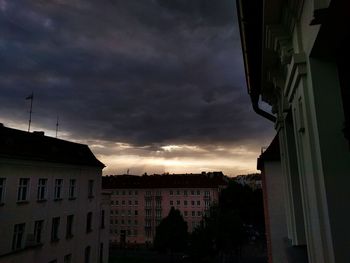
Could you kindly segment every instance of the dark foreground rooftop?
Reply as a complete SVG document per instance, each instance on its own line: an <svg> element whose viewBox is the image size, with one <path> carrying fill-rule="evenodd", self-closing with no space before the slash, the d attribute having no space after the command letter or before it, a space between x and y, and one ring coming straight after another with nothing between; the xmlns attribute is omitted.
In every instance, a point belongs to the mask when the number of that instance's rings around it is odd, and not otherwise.
<svg viewBox="0 0 350 263"><path fill-rule="evenodd" d="M0 123L0 158L17 159L24 160L49 162L76 165L93 166L102 168L105 166L96 158L87 145L72 142L46 136L45 136L43 132L27 132L15 129L5 127Z"/></svg>

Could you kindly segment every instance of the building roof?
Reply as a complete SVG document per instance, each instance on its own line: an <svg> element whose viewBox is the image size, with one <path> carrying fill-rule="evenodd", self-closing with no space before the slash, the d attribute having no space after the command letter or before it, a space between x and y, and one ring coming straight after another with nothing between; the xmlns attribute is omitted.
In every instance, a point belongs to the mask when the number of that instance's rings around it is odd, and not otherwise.
<svg viewBox="0 0 350 263"><path fill-rule="evenodd" d="M136 175L123 175L107 176L103 177L102 181L102 185L103 189L143 189L147 188L151 189L156 188L216 188L227 185L227 181L225 176L220 172L214 173L190 174L174 174L152 175L134 176Z"/></svg>
<svg viewBox="0 0 350 263"><path fill-rule="evenodd" d="M274 138L269 146L260 156L257 161L257 166L258 170L261 170L263 168L264 162L269 161L280 161L280 151L278 133Z"/></svg>
<svg viewBox="0 0 350 263"><path fill-rule="evenodd" d="M96 158L87 145L72 142L46 136L45 136L43 132L27 132L15 129L5 127L0 123L0 158L16 159L25 160L58 163L76 165L93 166L102 168L106 166Z"/></svg>

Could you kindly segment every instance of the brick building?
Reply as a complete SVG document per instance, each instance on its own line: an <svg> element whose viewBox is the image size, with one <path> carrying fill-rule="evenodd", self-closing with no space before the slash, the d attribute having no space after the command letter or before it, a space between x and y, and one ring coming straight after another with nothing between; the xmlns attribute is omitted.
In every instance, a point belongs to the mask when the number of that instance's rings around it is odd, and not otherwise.
<svg viewBox="0 0 350 263"><path fill-rule="evenodd" d="M185 174L138 176L129 175L109 176L103 178L103 189L111 191L110 240L113 243L117 243L122 244L126 243L137 244L152 243L155 236L156 229L162 218L166 217L172 207L180 210L185 220L188 224L188 230L191 232L200 222L205 211L214 203L218 201L220 190L226 186L227 182L224 176L221 172L215 172L213 173L191 174Z"/></svg>

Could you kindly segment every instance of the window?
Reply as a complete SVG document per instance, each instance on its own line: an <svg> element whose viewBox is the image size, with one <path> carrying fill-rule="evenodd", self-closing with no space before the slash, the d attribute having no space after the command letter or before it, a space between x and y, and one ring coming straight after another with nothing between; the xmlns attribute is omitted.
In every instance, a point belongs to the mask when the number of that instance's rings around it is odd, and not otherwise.
<svg viewBox="0 0 350 263"><path fill-rule="evenodd" d="M28 191L29 185L29 178L20 178L19 182L18 193L17 200L20 201L27 201L28 197L28 195L29 189Z"/></svg>
<svg viewBox="0 0 350 263"><path fill-rule="evenodd" d="M74 199L76 196L76 179L70 179L69 184L69 199Z"/></svg>
<svg viewBox="0 0 350 263"><path fill-rule="evenodd" d="M156 208L161 208L161 200L156 200Z"/></svg>
<svg viewBox="0 0 350 263"><path fill-rule="evenodd" d="M131 230L129 228L127 231L127 236L130 236L131 234Z"/></svg>
<svg viewBox="0 0 350 263"><path fill-rule="evenodd" d="M146 200L146 207L149 207L147 208L151 207L151 200Z"/></svg>
<svg viewBox="0 0 350 263"><path fill-rule="evenodd" d="M46 200L46 194L47 190L46 192L47 186L47 179L45 178L40 178L38 181L37 198L38 201L41 201Z"/></svg>
<svg viewBox="0 0 350 263"><path fill-rule="evenodd" d="M197 211L197 216L200 217L201 215L201 211Z"/></svg>
<svg viewBox="0 0 350 263"><path fill-rule="evenodd" d="M64 256L64 263L71 263L72 261L72 254L68 254Z"/></svg>
<svg viewBox="0 0 350 263"><path fill-rule="evenodd" d="M41 243L41 236L42 236L43 222L45 221L41 220L37 220L39 221L35 221L34 226L34 238L36 243Z"/></svg>
<svg viewBox="0 0 350 263"><path fill-rule="evenodd" d="M135 191L135 195L138 195L138 191L136 189Z"/></svg>
<svg viewBox="0 0 350 263"><path fill-rule="evenodd" d="M122 195L125 195L125 190L123 190L122 193Z"/></svg>
<svg viewBox="0 0 350 263"><path fill-rule="evenodd" d="M52 219L51 237L51 241L54 242L58 241L59 239L58 233L59 233L60 217L56 217Z"/></svg>
<svg viewBox="0 0 350 263"><path fill-rule="evenodd" d="M172 207L173 205L173 201L171 199L170 204Z"/></svg>
<svg viewBox="0 0 350 263"><path fill-rule="evenodd" d="M156 216L157 218L161 218L161 210L156 210Z"/></svg>
<svg viewBox="0 0 350 263"><path fill-rule="evenodd" d="M119 195L119 191L117 189L114 193L115 195Z"/></svg>
<svg viewBox="0 0 350 263"><path fill-rule="evenodd" d="M184 216L188 216L188 212L186 211L184 211Z"/></svg>
<svg viewBox="0 0 350 263"><path fill-rule="evenodd" d="M180 205L180 200L177 200L177 205Z"/></svg>
<svg viewBox="0 0 350 263"><path fill-rule="evenodd" d="M84 263L90 263L90 258L91 248L92 247L88 246L85 248L84 259Z"/></svg>
<svg viewBox="0 0 350 263"><path fill-rule="evenodd" d="M68 215L67 217L66 232L66 238L72 238L73 236L73 225L74 215Z"/></svg>
<svg viewBox="0 0 350 263"><path fill-rule="evenodd" d="M151 225L151 220L146 220L145 222L145 226L148 227L152 226Z"/></svg>
<svg viewBox="0 0 350 263"><path fill-rule="evenodd" d="M130 189L128 193L130 195L132 195L132 191Z"/></svg>
<svg viewBox="0 0 350 263"><path fill-rule="evenodd" d="M137 236L138 234L138 233L137 229L134 229L134 236Z"/></svg>
<svg viewBox="0 0 350 263"><path fill-rule="evenodd" d="M195 214L195 211L192 211L192 215L194 218Z"/></svg>
<svg viewBox="0 0 350 263"><path fill-rule="evenodd" d="M205 191L205 196L208 197L210 196L210 192L209 191Z"/></svg>
<svg viewBox="0 0 350 263"><path fill-rule="evenodd" d="M117 199L115 202L116 207L117 206L119 206L119 201Z"/></svg>
<svg viewBox="0 0 350 263"><path fill-rule="evenodd" d="M128 216L131 216L131 210L128 210Z"/></svg>
<svg viewBox="0 0 350 263"><path fill-rule="evenodd" d="M184 200L184 204L186 207L188 203L187 200Z"/></svg>
<svg viewBox="0 0 350 263"><path fill-rule="evenodd" d="M54 199L56 200L60 200L62 195L62 189L63 183L63 179L55 179L54 195Z"/></svg>
<svg viewBox="0 0 350 263"><path fill-rule="evenodd" d="M138 225L138 220L134 220L134 225Z"/></svg>
<svg viewBox="0 0 350 263"><path fill-rule="evenodd" d="M184 195L187 196L188 195L187 190L184 190Z"/></svg>
<svg viewBox="0 0 350 263"><path fill-rule="evenodd" d="M122 205L125 205L125 200L122 200Z"/></svg>
<svg viewBox="0 0 350 263"><path fill-rule="evenodd" d="M128 203L130 207L132 204L132 200L129 200Z"/></svg>
<svg viewBox="0 0 350 263"><path fill-rule="evenodd" d="M191 201L191 205L194 206L195 205L195 201Z"/></svg>
<svg viewBox="0 0 350 263"><path fill-rule="evenodd" d="M115 224L118 224L118 220L116 218L114 221Z"/></svg>
<svg viewBox="0 0 350 263"><path fill-rule="evenodd" d="M101 222L101 226L100 224L101 229L105 228L105 210L101 210L101 220L100 218Z"/></svg>
<svg viewBox="0 0 350 263"><path fill-rule="evenodd" d="M197 206L200 206L200 201L198 199L197 204Z"/></svg>
<svg viewBox="0 0 350 263"><path fill-rule="evenodd" d="M138 205L138 200L135 200L134 204L137 205Z"/></svg>
<svg viewBox="0 0 350 263"><path fill-rule="evenodd" d="M178 189L176 192L176 195L180 195L180 191Z"/></svg>
<svg viewBox="0 0 350 263"><path fill-rule="evenodd" d="M145 213L147 217L150 217L151 215L151 209L146 209L145 212L147 213Z"/></svg>
<svg viewBox="0 0 350 263"><path fill-rule="evenodd" d="M92 212L90 212L87 214L86 225L86 232L88 233L92 231Z"/></svg>
<svg viewBox="0 0 350 263"><path fill-rule="evenodd" d="M103 256L104 258L103 254L104 256L103 252L104 248L103 243L100 243L99 259L99 262L102 263L103 263Z"/></svg>
<svg viewBox="0 0 350 263"><path fill-rule="evenodd" d="M114 205L114 201L112 199L111 204L112 205Z"/></svg>
<svg viewBox="0 0 350 263"><path fill-rule="evenodd" d="M200 195L200 190L197 190L197 195Z"/></svg>
<svg viewBox="0 0 350 263"><path fill-rule="evenodd" d="M24 231L25 231L25 224L23 223L21 224L15 224L14 227L13 237L12 244L12 250L14 250L21 249L22 247Z"/></svg>
<svg viewBox="0 0 350 263"><path fill-rule="evenodd" d="M88 196L89 198L93 198L94 196L94 180L89 180L88 183Z"/></svg>
<svg viewBox="0 0 350 263"><path fill-rule="evenodd" d="M210 205L210 201L208 200L203 201L205 202L205 208L208 209Z"/></svg>
<svg viewBox="0 0 350 263"><path fill-rule="evenodd" d="M194 190L191 190L191 195L194 195L195 191L194 193Z"/></svg>
<svg viewBox="0 0 350 263"><path fill-rule="evenodd" d="M134 215L138 215L138 210L135 210L134 213Z"/></svg>
<svg viewBox="0 0 350 263"><path fill-rule="evenodd" d="M170 195L173 195L173 190L170 190Z"/></svg>
<svg viewBox="0 0 350 263"><path fill-rule="evenodd" d="M151 196L151 191L146 191L146 196Z"/></svg>
<svg viewBox="0 0 350 263"><path fill-rule="evenodd" d="M131 221L130 218L127 222L128 225L131 225Z"/></svg>
<svg viewBox="0 0 350 263"><path fill-rule="evenodd" d="M118 215L119 214L119 210L115 210L115 215Z"/></svg>
<svg viewBox="0 0 350 263"><path fill-rule="evenodd" d="M6 179L4 178L0 178L0 204L4 202L5 188L5 183Z"/></svg>

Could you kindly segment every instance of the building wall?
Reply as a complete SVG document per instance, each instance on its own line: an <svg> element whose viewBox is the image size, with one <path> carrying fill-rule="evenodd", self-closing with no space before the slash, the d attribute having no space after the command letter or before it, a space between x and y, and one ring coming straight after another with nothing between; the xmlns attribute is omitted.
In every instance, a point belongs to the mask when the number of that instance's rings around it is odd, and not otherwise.
<svg viewBox="0 0 350 263"><path fill-rule="evenodd" d="M72 166L49 163L24 161L18 160L0 159L0 178L5 178L5 191L0 209L0 262L55 262L63 262L65 255L71 254L71 262L84 262L84 252L86 247L91 246L90 262L98 262L99 248L99 241L105 243L105 247L108 247L108 241L99 239L100 223L101 183L101 168L93 168L81 166ZM25 223L25 227L21 249L13 250L12 245L14 224ZM30 178L27 202L17 202L18 185L20 178ZM34 242L27 242L27 240L34 231L34 223L38 220L43 220L42 241L38 244ZM38 178L47 178L47 201L37 201ZM54 179L63 179L62 200L54 200ZM58 235L59 241L51 242L52 219L59 216L60 220ZM76 199L68 199L68 185L70 179L76 179ZM67 215L74 215L72 233L73 237L66 237ZM92 231L87 233L86 229L87 217L87 212L92 212ZM94 181L92 198L88 196L88 180Z"/></svg>
<svg viewBox="0 0 350 263"><path fill-rule="evenodd" d="M285 209L285 205L283 187L281 187L283 184L281 165L280 161L265 161L262 173L264 191L263 192L264 197L265 219L266 229L267 235L268 251L269 263L288 263L285 247L285 239L287 235L287 231Z"/></svg>
<svg viewBox="0 0 350 263"><path fill-rule="evenodd" d="M293 164L288 161L286 155L282 157L283 166L290 169L283 174L289 184L286 188L288 225L289 232L288 236L295 245L306 243L309 263L320 263L349 262L350 252L347 247L350 242L350 230L345 226L350 219L346 200L350 199L350 194L348 190L350 167L349 143L343 134L344 122L344 114L342 102L342 97L335 54L339 52L331 49L337 45L329 46L330 43L337 41L350 32L346 30L340 30L339 26L334 28L339 31L328 30L341 14L341 8L336 10L338 14L330 15L335 5L346 1L334 1L309 0L300 2L300 14L291 14L287 4L283 6L281 24L265 25L266 31L279 26L280 31L271 38L274 40L263 43L275 43L265 48L275 52L281 62L284 55L279 51L285 48L292 50L290 60L285 63L281 63L278 68L264 69L270 77L269 82L274 86L277 96L276 101L279 106L278 116L276 125L277 131L284 133L287 115L291 113L293 125L286 129L293 129L295 150L297 161ZM319 19L316 25L312 24L320 8L329 8L322 10L328 12L330 19ZM282 144L287 145L286 152L292 152L287 136L283 136ZM288 16L293 18L291 23L286 23ZM301 199L301 206L295 203ZM299 224L302 217L304 224ZM292 182L298 182L299 186L295 184Z"/></svg>
<svg viewBox="0 0 350 263"><path fill-rule="evenodd" d="M161 219L167 216L172 206L180 211L188 225L188 230L191 232L199 224L206 209L209 208L209 205L218 201L219 191L217 188L163 188L161 189L109 189L112 193L111 199L110 232L111 232L110 239L112 243L123 243L122 231L125 231L125 242L132 244L152 243L156 232L156 226L160 223Z"/></svg>

